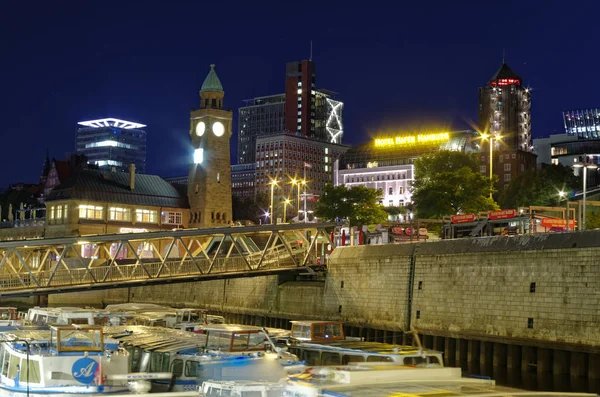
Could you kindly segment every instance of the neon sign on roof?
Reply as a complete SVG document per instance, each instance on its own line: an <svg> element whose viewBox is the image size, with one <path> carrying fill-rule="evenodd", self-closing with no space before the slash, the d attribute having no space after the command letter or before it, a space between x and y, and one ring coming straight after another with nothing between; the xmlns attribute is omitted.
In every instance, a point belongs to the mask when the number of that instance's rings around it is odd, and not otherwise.
<svg viewBox="0 0 600 397"><path fill-rule="evenodd" d="M129 121L122 120L114 118L107 118L103 119L78 122L79 125L96 128L109 127L116 127L126 129L141 128L146 127L146 125Z"/></svg>
<svg viewBox="0 0 600 397"><path fill-rule="evenodd" d="M501 86L514 85L512 84L520 85L521 83L522 82L518 79L508 78L505 78L496 80L490 82L490 86L497 86L495 85Z"/></svg>

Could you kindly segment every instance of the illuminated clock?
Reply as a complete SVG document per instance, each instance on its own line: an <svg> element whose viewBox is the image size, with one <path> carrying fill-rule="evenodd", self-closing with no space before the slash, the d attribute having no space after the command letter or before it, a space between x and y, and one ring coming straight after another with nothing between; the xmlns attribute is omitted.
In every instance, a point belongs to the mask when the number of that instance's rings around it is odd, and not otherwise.
<svg viewBox="0 0 600 397"><path fill-rule="evenodd" d="M200 121L196 126L196 135L200 137L204 134L206 127L204 122Z"/></svg>
<svg viewBox="0 0 600 397"><path fill-rule="evenodd" d="M220 122L216 121L212 126L212 130L215 135L215 136L219 137L223 135L225 131L224 129L224 125Z"/></svg>

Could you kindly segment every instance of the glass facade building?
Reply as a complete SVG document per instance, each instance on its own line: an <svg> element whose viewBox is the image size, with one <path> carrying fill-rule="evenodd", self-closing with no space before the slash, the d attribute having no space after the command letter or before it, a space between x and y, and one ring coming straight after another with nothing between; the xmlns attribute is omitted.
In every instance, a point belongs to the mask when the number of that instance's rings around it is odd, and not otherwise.
<svg viewBox="0 0 600 397"><path fill-rule="evenodd" d="M564 127L567 134L576 136L581 139L600 139L600 109L595 108L593 109L588 109L572 111L564 111L563 114Z"/></svg>
<svg viewBox="0 0 600 397"><path fill-rule="evenodd" d="M144 129L145 125L133 122L110 118L79 122L79 127L77 131L76 146L76 153L86 155L89 164L94 164L101 168L127 172L130 164L135 164L137 173L145 173L146 159L146 133Z"/></svg>

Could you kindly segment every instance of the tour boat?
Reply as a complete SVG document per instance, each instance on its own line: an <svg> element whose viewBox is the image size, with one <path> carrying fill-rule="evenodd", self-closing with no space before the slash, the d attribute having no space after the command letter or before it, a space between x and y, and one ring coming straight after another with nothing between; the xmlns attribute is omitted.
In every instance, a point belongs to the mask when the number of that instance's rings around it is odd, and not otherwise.
<svg viewBox="0 0 600 397"><path fill-rule="evenodd" d="M29 309L22 321L26 324L39 326L48 324L59 325L69 325L73 324L86 325L116 325L125 324L133 315L127 313L115 312L111 313L103 310L91 308L67 307L54 307L48 308L34 307Z"/></svg>
<svg viewBox="0 0 600 397"><path fill-rule="evenodd" d="M405 346L376 342L367 342L357 338L347 338L344 333L343 323L334 321L292 321L291 337L287 340L288 351L306 362L308 366L321 365L344 365L376 362L387 362L399 365L409 365L434 368L444 366L442 352L423 348L416 336L417 346Z"/></svg>
<svg viewBox="0 0 600 397"><path fill-rule="evenodd" d="M51 326L47 329L29 330L15 330L3 333L0 343L0 389L13 393L31 396L40 395L67 395L116 393L129 391L127 381L111 380L111 375L128 373L128 352L118 349L118 341L110 339L104 339L103 328L98 326L73 326Z"/></svg>
<svg viewBox="0 0 600 397"><path fill-rule="evenodd" d="M18 317L17 307L0 307L0 327L15 326L21 323Z"/></svg>
<svg viewBox="0 0 600 397"><path fill-rule="evenodd" d="M129 368L129 372L170 373L174 376L169 380L152 380L153 391L191 391L196 390L201 381L207 379L229 379L242 380L263 380L266 373L271 380L276 380L290 373L297 372L305 368L294 355L284 351L280 351L272 343L266 343L267 332L259 327L219 324L205 326L202 334L160 327L132 326L106 327L106 333L119 341L128 352L131 359Z"/></svg>

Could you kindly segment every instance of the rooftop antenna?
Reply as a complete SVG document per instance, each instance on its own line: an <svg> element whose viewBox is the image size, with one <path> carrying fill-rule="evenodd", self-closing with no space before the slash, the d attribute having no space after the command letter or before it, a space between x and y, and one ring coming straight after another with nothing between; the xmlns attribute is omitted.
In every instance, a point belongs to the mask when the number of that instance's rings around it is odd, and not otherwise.
<svg viewBox="0 0 600 397"><path fill-rule="evenodd" d="M312 63L312 55L313 51L312 40L310 42L310 57L309 59Z"/></svg>
<svg viewBox="0 0 600 397"><path fill-rule="evenodd" d="M504 65L505 63L505 48L503 48L502 59Z"/></svg>

